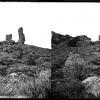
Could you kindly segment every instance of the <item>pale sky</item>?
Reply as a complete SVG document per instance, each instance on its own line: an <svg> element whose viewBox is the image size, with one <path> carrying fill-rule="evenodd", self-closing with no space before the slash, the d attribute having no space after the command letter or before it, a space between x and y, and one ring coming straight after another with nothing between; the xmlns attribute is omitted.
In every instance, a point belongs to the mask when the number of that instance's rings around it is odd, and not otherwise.
<svg viewBox="0 0 100 100"><path fill-rule="evenodd" d="M18 33L17 31L19 27L23 27L24 35L25 33L26 40L25 44L29 44L41 47L47 48L51 48L51 31L54 31L58 33L71 35L72 36L82 35L86 35L91 38L94 41L98 40L98 36L100 33L100 3L70 3L66 2L62 3L48 3L30 2L32 3L24 2L0 2L0 41L5 40L5 35L8 34L12 34L13 36L13 40L18 41Z"/></svg>

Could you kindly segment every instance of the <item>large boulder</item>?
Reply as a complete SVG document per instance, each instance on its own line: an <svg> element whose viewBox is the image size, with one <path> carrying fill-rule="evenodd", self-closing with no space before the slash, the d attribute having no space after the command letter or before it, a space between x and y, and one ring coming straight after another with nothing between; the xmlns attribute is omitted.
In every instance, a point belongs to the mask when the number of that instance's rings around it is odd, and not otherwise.
<svg viewBox="0 0 100 100"><path fill-rule="evenodd" d="M21 73L12 73L4 77L0 77L0 95L3 96L7 96L11 97L12 96L22 96L31 97L32 95L32 88L34 92L35 87L34 89L34 82L32 77L28 77L28 76Z"/></svg>
<svg viewBox="0 0 100 100"><path fill-rule="evenodd" d="M24 45L25 40L25 36L23 32L23 28L21 26L18 30L19 38L18 43L22 45L23 43Z"/></svg>
<svg viewBox="0 0 100 100"><path fill-rule="evenodd" d="M18 97L20 96L20 97L24 96L22 97L31 98L44 98L48 97L48 91L50 91L51 85L50 79L51 75L51 71L50 69L46 69L40 68L41 69L37 69L35 72L33 77L25 74L21 72L14 72L10 73L6 76L0 76L0 96Z"/></svg>
<svg viewBox="0 0 100 100"><path fill-rule="evenodd" d="M86 92L87 94L91 94L98 98L100 98L100 77L98 76L92 76L90 77L89 77L82 81L82 83L85 87L86 88Z"/></svg>
<svg viewBox="0 0 100 100"><path fill-rule="evenodd" d="M16 42L13 40L12 39L12 34L8 34L10 35L6 35L6 39L5 43L6 41L8 45L12 45Z"/></svg>

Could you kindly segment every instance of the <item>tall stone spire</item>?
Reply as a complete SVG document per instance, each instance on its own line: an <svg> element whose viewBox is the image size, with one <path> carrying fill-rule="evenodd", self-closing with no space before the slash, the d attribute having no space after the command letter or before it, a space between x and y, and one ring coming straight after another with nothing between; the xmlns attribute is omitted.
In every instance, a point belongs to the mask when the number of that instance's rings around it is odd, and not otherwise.
<svg viewBox="0 0 100 100"><path fill-rule="evenodd" d="M23 43L24 45L25 40L25 36L23 32L23 28L21 26L18 30L19 38L18 43L22 45Z"/></svg>
<svg viewBox="0 0 100 100"><path fill-rule="evenodd" d="M100 40L100 34L99 36L99 42Z"/></svg>

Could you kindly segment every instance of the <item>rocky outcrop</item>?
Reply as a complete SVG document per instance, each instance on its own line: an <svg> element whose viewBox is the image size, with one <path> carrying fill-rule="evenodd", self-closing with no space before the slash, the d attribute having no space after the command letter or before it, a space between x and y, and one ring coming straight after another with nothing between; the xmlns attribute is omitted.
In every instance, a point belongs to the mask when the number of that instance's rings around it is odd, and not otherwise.
<svg viewBox="0 0 100 100"><path fill-rule="evenodd" d="M100 34L99 36L99 42L100 40Z"/></svg>
<svg viewBox="0 0 100 100"><path fill-rule="evenodd" d="M11 41L12 39L12 34L8 34L10 35L6 35L6 41Z"/></svg>
<svg viewBox="0 0 100 100"><path fill-rule="evenodd" d="M52 33L52 37L51 42L52 44L52 48L56 47L62 43L65 44L70 47L84 46L91 44L89 43L91 43L91 39L88 37L84 35L73 37L72 37L68 35L62 35L53 31L50 33Z"/></svg>
<svg viewBox="0 0 100 100"><path fill-rule="evenodd" d="M68 45L71 47L84 46L86 46L90 44L91 43L91 39L84 35L80 36L78 36L73 38L73 39L69 41Z"/></svg>
<svg viewBox="0 0 100 100"><path fill-rule="evenodd" d="M68 43L68 41L72 39L72 37L68 35L62 35L53 31L51 31L52 35L51 44L52 42L52 48L56 47L63 42L67 41L65 42Z"/></svg>
<svg viewBox="0 0 100 100"><path fill-rule="evenodd" d="M25 40L25 36L23 32L23 28L21 26L18 30L19 38L18 43L22 45L24 44Z"/></svg>
<svg viewBox="0 0 100 100"><path fill-rule="evenodd" d="M8 45L12 45L16 42L13 40L12 39L12 34L8 34L10 35L6 35L6 41Z"/></svg>

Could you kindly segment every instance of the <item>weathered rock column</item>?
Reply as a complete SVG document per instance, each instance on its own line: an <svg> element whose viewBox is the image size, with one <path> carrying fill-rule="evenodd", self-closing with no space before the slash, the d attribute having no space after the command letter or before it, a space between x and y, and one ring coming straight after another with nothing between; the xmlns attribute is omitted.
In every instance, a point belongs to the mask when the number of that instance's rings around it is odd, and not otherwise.
<svg viewBox="0 0 100 100"><path fill-rule="evenodd" d="M16 42L13 40L12 39L12 34L8 34L7 36L6 34L6 41L7 45L12 45Z"/></svg>
<svg viewBox="0 0 100 100"><path fill-rule="evenodd" d="M23 28L21 26L18 30L19 38L18 43L22 45L24 44L25 40L25 36L23 32Z"/></svg>
<svg viewBox="0 0 100 100"><path fill-rule="evenodd" d="M99 42L100 40L100 34L99 36Z"/></svg>
<svg viewBox="0 0 100 100"><path fill-rule="evenodd" d="M8 34L10 35L6 35L6 40L7 42L12 41L12 34Z"/></svg>

